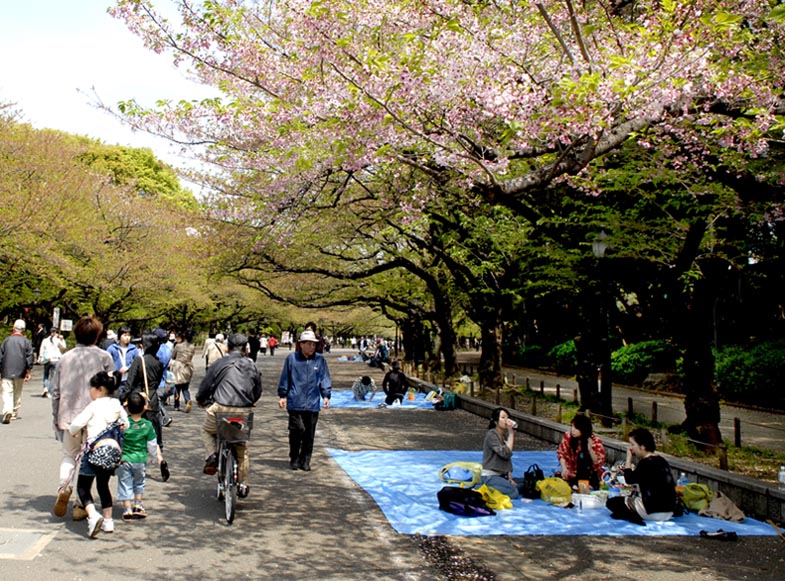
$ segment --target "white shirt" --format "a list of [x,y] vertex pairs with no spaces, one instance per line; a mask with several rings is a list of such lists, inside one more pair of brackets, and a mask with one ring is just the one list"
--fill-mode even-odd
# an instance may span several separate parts
[[119,420],[123,423],[124,430],[130,426],[126,410],[116,397],[100,397],[94,400],[81,412],[75,417],[69,426],[69,432],[73,435],[77,435],[85,426],[87,429],[87,437],[90,442],[111,424]]
[[42,341],[39,353],[39,359],[45,362],[58,362],[67,348],[64,340],[56,335],[51,335]]

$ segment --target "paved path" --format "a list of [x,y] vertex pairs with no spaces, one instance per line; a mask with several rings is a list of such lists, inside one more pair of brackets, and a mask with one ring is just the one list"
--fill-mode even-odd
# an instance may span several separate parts
[[[292,472],[287,465],[286,413],[276,409],[275,387],[286,350],[260,359],[265,391],[257,411],[251,451],[251,495],[240,504],[235,524],[229,527],[222,518],[222,505],[214,498],[214,477],[202,476],[199,431],[204,413],[196,407],[191,414],[176,413],[173,426],[165,429],[166,453],[173,475],[167,484],[150,477],[145,497],[150,516],[145,521],[117,522],[117,532],[91,540],[85,538],[86,523],[57,518],[52,514],[60,447],[52,438],[49,400],[40,398],[40,370],[25,389],[20,421],[0,426],[0,579],[12,580],[210,579],[446,580],[424,555],[418,539],[395,533],[373,501],[328,456],[324,448],[363,449],[479,449],[486,426],[485,421],[463,411],[439,413],[427,410],[398,414],[383,410],[331,409],[320,415],[312,473]],[[733,545],[690,538],[504,537],[450,537],[444,542],[463,553],[465,563],[476,563],[496,572],[496,579],[666,579],[781,579],[785,544],[777,537],[743,538]],[[330,365],[337,388],[347,388],[356,376],[369,373],[380,380],[380,373],[358,363],[341,363],[334,359],[341,352],[330,354]],[[515,442],[524,449],[542,448],[543,444],[526,437]],[[18,553],[24,548],[30,560],[5,559]],[[204,373],[198,364],[195,385]]]
[[[743,445],[757,447],[785,453],[785,414],[764,411],[726,404],[722,404],[720,427],[724,438],[729,442],[734,442],[734,418],[739,418],[741,425],[741,437]],[[657,402],[657,416],[659,421],[668,424],[679,424],[686,418],[682,397],[663,393],[655,393],[643,389],[613,384],[613,406],[615,411],[628,410],[628,397],[633,399],[634,411],[652,419],[652,402]],[[515,377],[516,384],[524,384],[529,377],[532,389],[539,389],[540,382],[544,382],[546,393],[555,394],[557,384],[560,385],[561,397],[571,400],[578,385],[574,378],[535,370],[505,365],[504,369],[511,383]],[[471,351],[459,352],[460,366],[467,365],[476,367],[479,362],[479,353]]]

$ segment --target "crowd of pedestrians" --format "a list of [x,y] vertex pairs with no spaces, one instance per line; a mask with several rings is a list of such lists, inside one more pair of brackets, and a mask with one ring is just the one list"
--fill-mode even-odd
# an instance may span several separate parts
[[[254,362],[259,354],[273,356],[280,342],[273,336],[251,330],[248,336],[237,333],[209,335],[204,347],[205,376],[193,398],[190,391],[196,349],[190,329],[168,332],[159,328],[134,336],[129,326],[120,326],[116,333],[93,316],[83,316],[71,329],[75,346],[69,349],[58,327],[52,327],[48,336],[37,329],[32,342],[25,336],[26,324],[22,319],[15,321],[12,334],[0,344],[0,371],[2,379],[2,422],[7,425],[19,417],[22,388],[36,362],[43,365],[42,397],[51,397],[54,437],[62,444],[57,491],[53,512],[58,517],[66,516],[71,500],[73,520],[86,520],[88,537],[114,532],[113,497],[110,487],[111,476],[117,475],[117,500],[122,503],[122,520],[143,519],[148,515],[143,503],[148,459],[158,463],[164,482],[168,477],[168,466],[164,458],[164,429],[172,417],[163,410],[171,396],[174,410],[191,413],[193,400],[206,410],[202,433],[205,450],[205,474],[216,472],[216,413],[250,411],[262,394],[262,378]],[[309,471],[320,408],[329,406],[332,384],[324,353],[326,341],[311,322],[297,340],[282,343],[293,350],[286,358],[278,386],[279,406],[287,410],[291,469]],[[117,466],[94,462],[96,448],[111,440],[105,432],[117,429]],[[247,448],[240,446],[240,497],[249,493]],[[100,509],[92,494],[95,485]]]

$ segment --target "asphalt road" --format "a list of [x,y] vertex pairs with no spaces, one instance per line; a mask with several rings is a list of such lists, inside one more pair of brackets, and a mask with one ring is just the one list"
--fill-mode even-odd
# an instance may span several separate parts
[[[449,558],[454,569],[466,572],[464,576],[446,576],[421,549],[421,540],[395,533],[373,501],[328,456],[324,448],[363,449],[479,449],[487,423],[463,411],[440,413],[426,410],[397,415],[386,410],[330,409],[321,413],[311,473],[288,469],[286,414],[276,408],[275,386],[286,351],[279,350],[275,357],[259,357],[265,390],[257,410],[251,450],[251,495],[241,503],[233,526],[222,519],[222,505],[214,498],[215,478],[202,475],[199,431],[204,412],[195,407],[191,414],[176,413],[173,425],[165,430],[165,453],[173,473],[170,481],[162,484],[155,475],[148,480],[145,502],[150,517],[141,521],[123,522],[116,506],[116,533],[91,540],[86,537],[86,523],[53,516],[60,450],[51,433],[50,400],[40,398],[40,366],[25,391],[19,421],[0,426],[0,449],[3,455],[0,480],[0,579],[69,579],[100,580],[152,578],[161,579],[272,579],[401,580],[469,579],[473,564],[494,572],[497,579],[781,579],[785,564],[785,541],[777,537],[743,537],[735,544],[692,538],[604,537],[451,537],[444,540],[462,559]],[[356,376],[370,373],[380,380],[382,374],[359,363],[338,363],[335,351],[329,361],[336,388],[347,388]],[[542,443],[523,437],[522,448],[542,449]],[[195,386],[204,370],[198,359]]]

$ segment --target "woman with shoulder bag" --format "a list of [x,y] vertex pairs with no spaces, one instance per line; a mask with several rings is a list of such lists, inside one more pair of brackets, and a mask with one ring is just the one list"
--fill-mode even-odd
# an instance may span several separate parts
[[147,400],[148,409],[143,416],[153,424],[156,433],[159,449],[163,450],[162,425],[160,412],[161,408],[157,388],[163,376],[164,370],[163,365],[156,355],[160,344],[159,338],[152,332],[145,332],[142,337],[143,356],[135,358],[128,372],[126,393],[121,396],[123,400],[132,393],[138,392]]

